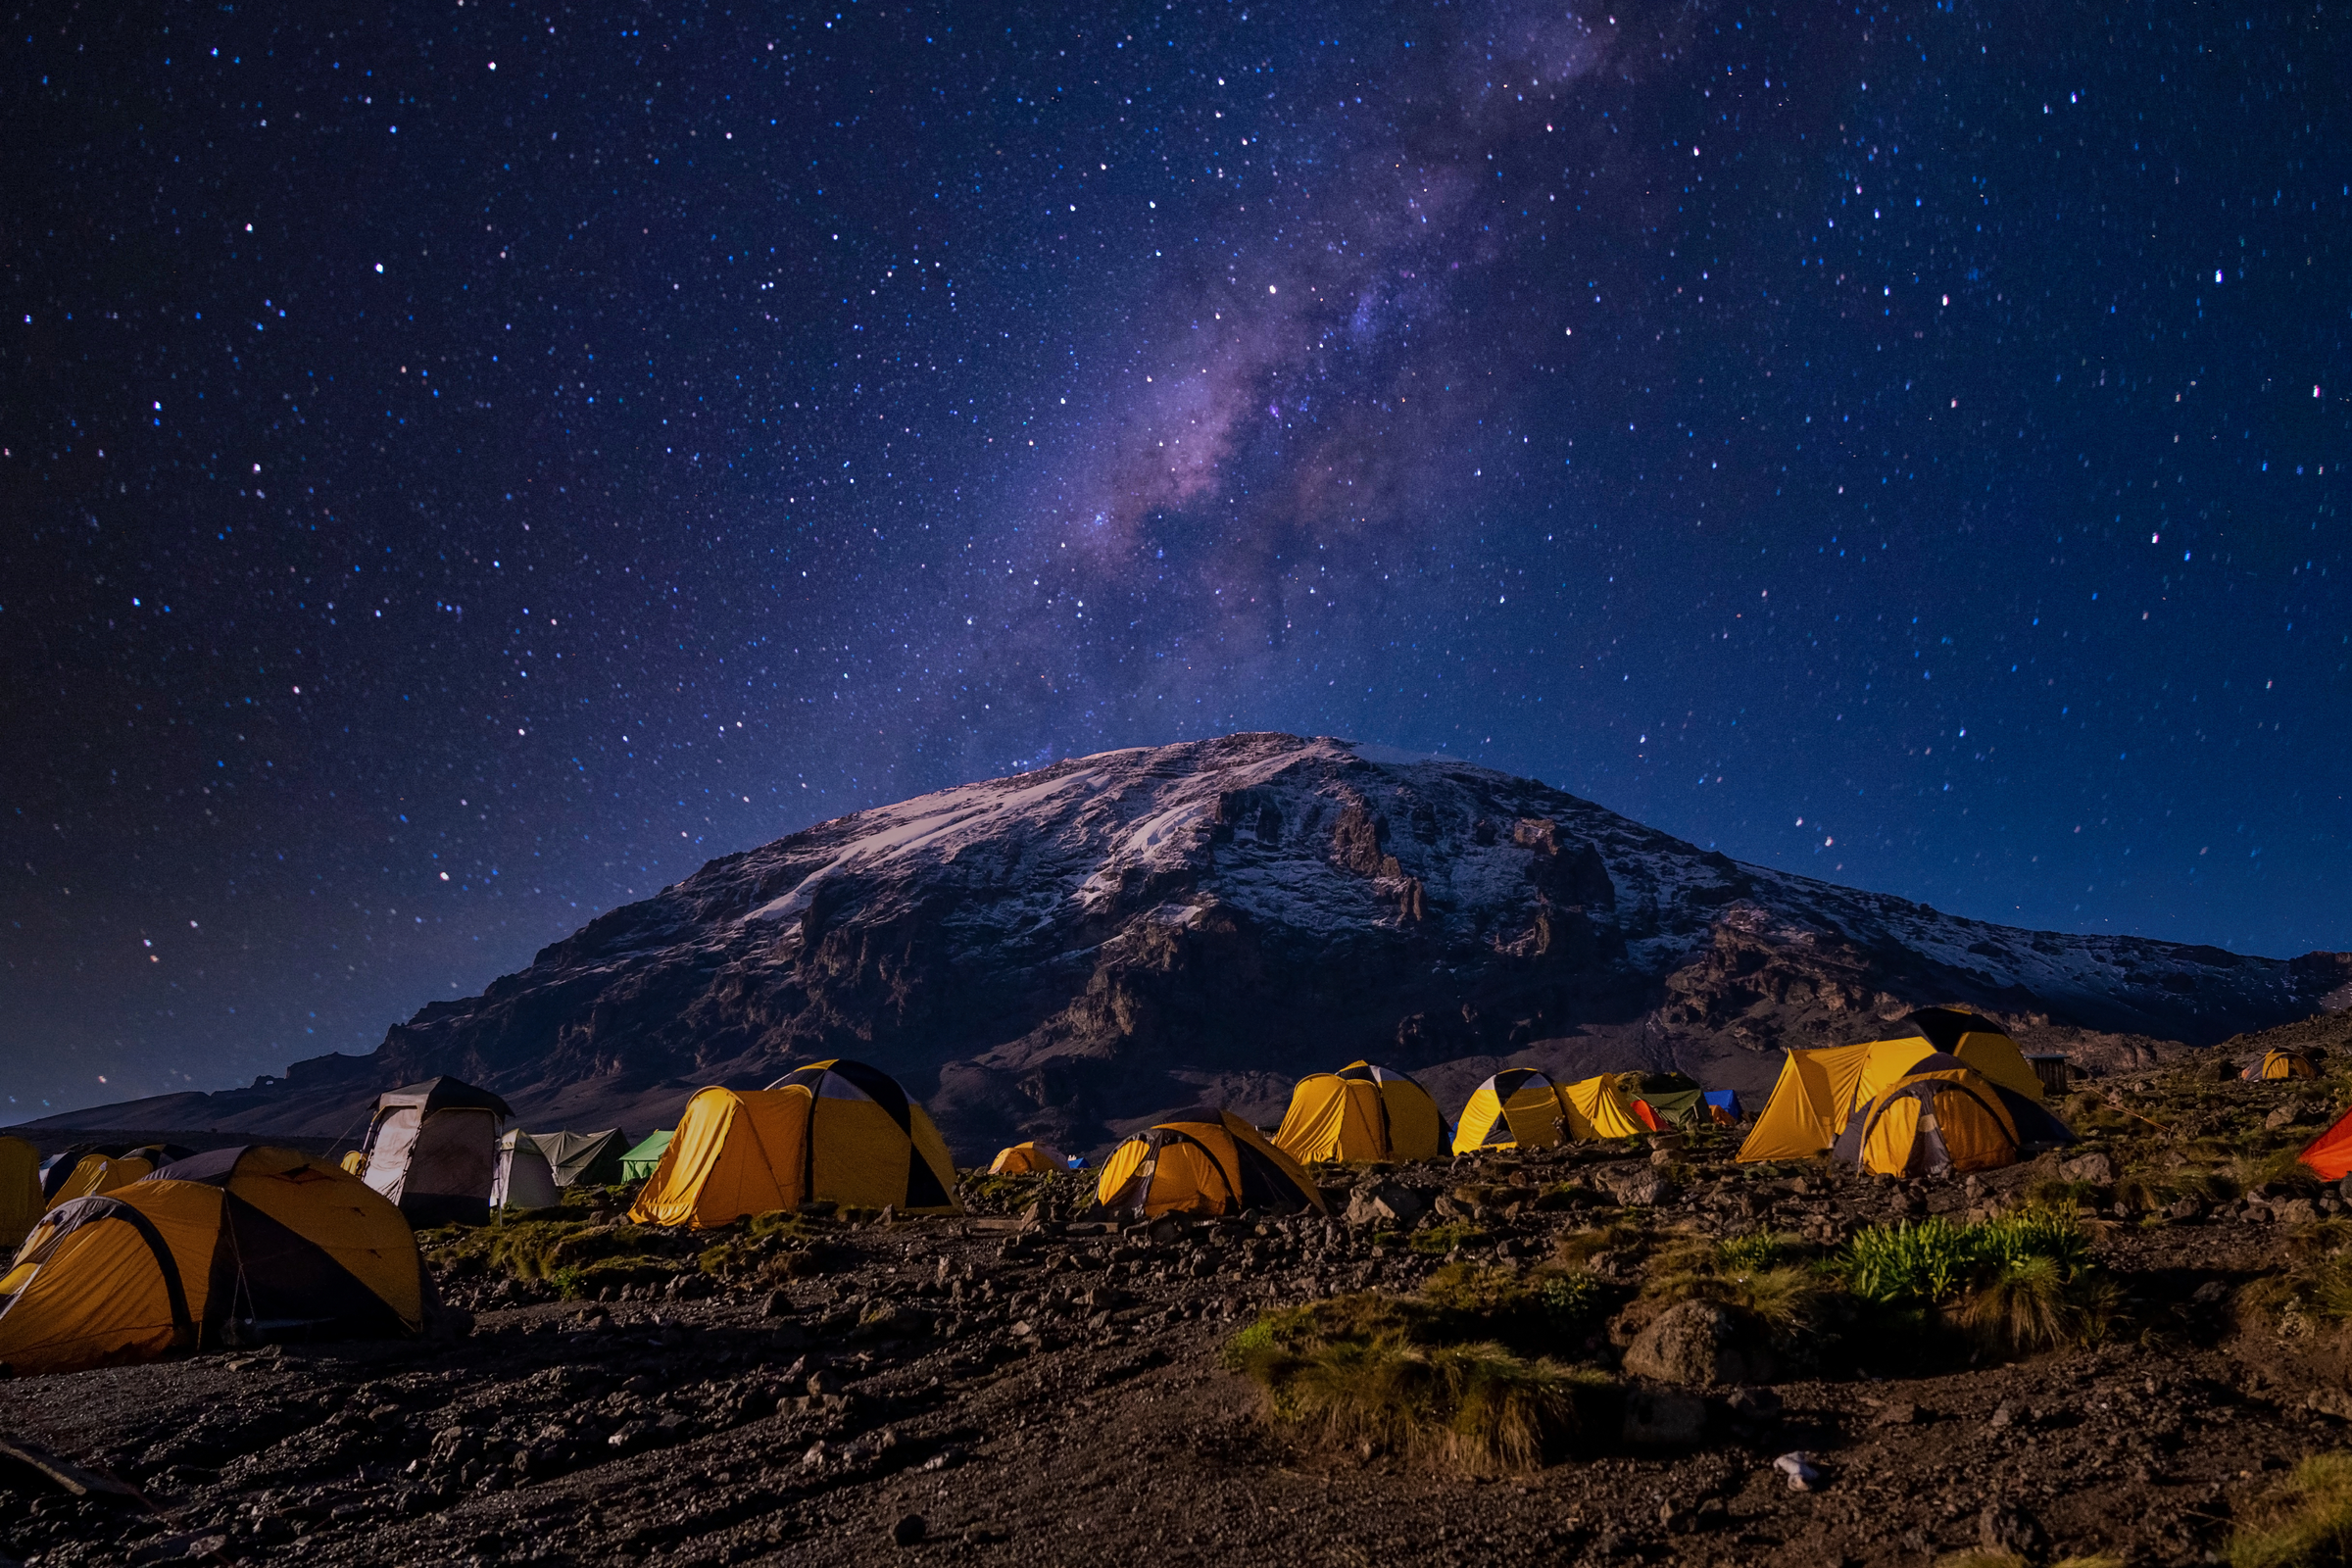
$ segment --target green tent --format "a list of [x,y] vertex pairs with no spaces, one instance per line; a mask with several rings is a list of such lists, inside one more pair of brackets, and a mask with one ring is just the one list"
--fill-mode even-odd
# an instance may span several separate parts
[[1686,1090],[1642,1090],[1633,1097],[1649,1108],[1663,1125],[1690,1130],[1709,1121],[1701,1089],[1693,1087]]
[[584,1133],[564,1131],[532,1135],[551,1168],[558,1189],[583,1184],[592,1186],[616,1184],[626,1179],[623,1172],[629,1142],[619,1128]]
[[674,1129],[657,1131],[620,1156],[621,1181],[639,1181],[652,1177],[674,1134]]

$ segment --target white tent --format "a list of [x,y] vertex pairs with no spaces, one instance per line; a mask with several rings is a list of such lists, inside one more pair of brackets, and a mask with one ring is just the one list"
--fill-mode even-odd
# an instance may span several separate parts
[[385,1092],[379,1098],[363,1149],[359,1172],[368,1185],[399,1205],[414,1226],[487,1222],[497,1159],[498,1123],[513,1113],[500,1098],[447,1076]]
[[505,1134],[498,1144],[498,1155],[489,1201],[493,1211],[541,1208],[557,1204],[561,1200],[555,1173],[537,1137],[515,1129]]

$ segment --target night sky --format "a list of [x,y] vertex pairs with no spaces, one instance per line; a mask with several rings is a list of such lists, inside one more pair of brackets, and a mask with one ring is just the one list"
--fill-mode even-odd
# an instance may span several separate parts
[[2212,942],[2274,955],[2352,946],[2352,586],[2345,513],[2352,407],[2352,73],[2341,7],[1340,4],[522,8],[23,7],[0,68],[0,1086],[7,1117],[248,1078],[327,1050],[366,1051],[423,1002],[472,993],[599,911],[817,819],[1081,753],[1255,728],[1347,735],[1528,772],[1728,854],[2017,924]]

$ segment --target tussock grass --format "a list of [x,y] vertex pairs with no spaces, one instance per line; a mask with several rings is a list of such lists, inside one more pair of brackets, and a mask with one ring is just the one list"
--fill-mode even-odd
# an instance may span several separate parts
[[2352,1563],[2352,1454],[2332,1452],[2309,1456],[2272,1493],[2241,1517],[2223,1552],[2223,1560],[2234,1568],[2341,1568]]
[[1575,1267],[1584,1267],[1595,1256],[1603,1252],[1625,1252],[1639,1248],[1644,1239],[1639,1226],[1621,1222],[1565,1234],[1554,1242],[1554,1257],[1563,1264]]
[[1966,1298],[1956,1312],[1961,1324],[1996,1348],[2029,1352],[2100,1342],[2112,1330],[2120,1314],[2121,1293],[2114,1283],[2100,1276],[2069,1272],[2054,1256],[2027,1256],[1999,1266],[1998,1270]]
[[1427,1348],[1391,1341],[1344,1342],[1323,1348],[1288,1368],[1276,1396],[1291,1420],[1336,1445],[1391,1452],[1471,1474],[1534,1469],[1559,1440],[1580,1428],[1577,1395],[1607,1380],[1543,1360],[1521,1358],[1494,1345]]
[[1416,1298],[1361,1293],[1319,1300],[1261,1317],[1226,1343],[1221,1359],[1260,1385],[1273,1417],[1339,1448],[1394,1453],[1470,1475],[1531,1469],[1585,1428],[1592,1405],[1615,1385],[1604,1374],[1572,1368],[1532,1350],[1560,1334],[1595,1322],[1601,1309],[1599,1281],[1551,1267],[1529,1272],[1464,1263],[1438,1270]]
[[1412,1232],[1407,1244],[1411,1250],[1428,1255],[1441,1256],[1459,1250],[1481,1248],[1490,1244],[1492,1239],[1488,1232],[1469,1222],[1450,1221],[1434,1224]]

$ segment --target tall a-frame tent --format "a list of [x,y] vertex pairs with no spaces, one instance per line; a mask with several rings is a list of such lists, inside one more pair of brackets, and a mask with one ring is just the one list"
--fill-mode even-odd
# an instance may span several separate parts
[[415,1226],[487,1223],[497,1164],[498,1124],[513,1114],[501,1098],[446,1075],[380,1094],[362,1151],[359,1174],[368,1186],[392,1200]]
[[1449,1133],[1434,1099],[1411,1077],[1359,1059],[1335,1073],[1314,1074],[1298,1081],[1273,1145],[1301,1164],[1329,1161],[1388,1161],[1438,1158],[1446,1153]]
[[1906,1077],[1924,1058],[1940,1051],[1990,1082],[2039,1106],[2043,1100],[2042,1084],[2013,1040],[1988,1019],[1961,1008],[1935,1007],[1918,1010],[1905,1019],[1918,1032],[1910,1037],[1815,1050],[1790,1050],[1772,1094],[1737,1157],[1740,1162],[1812,1157],[1829,1152],[1852,1115]]

